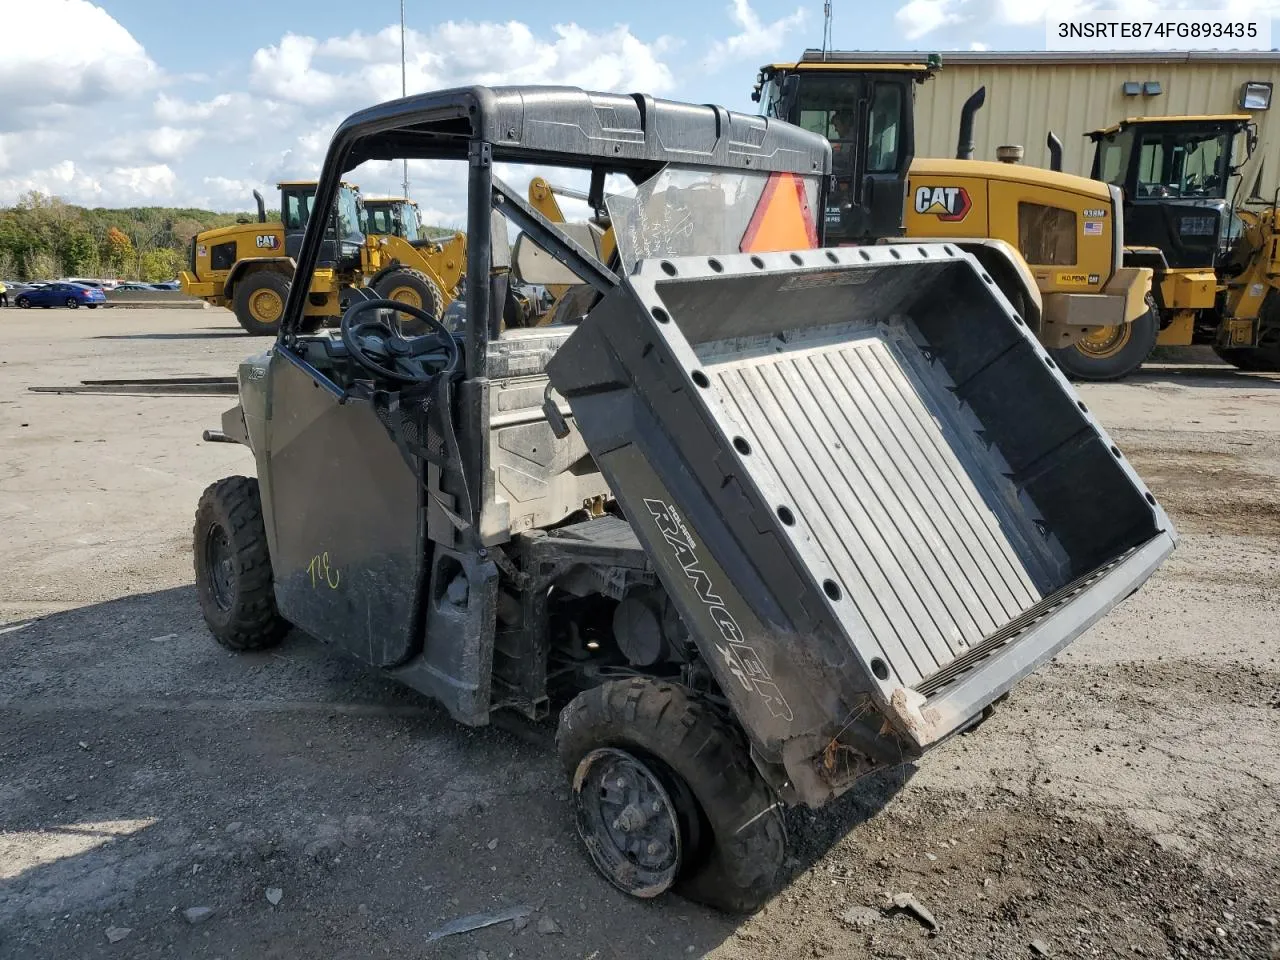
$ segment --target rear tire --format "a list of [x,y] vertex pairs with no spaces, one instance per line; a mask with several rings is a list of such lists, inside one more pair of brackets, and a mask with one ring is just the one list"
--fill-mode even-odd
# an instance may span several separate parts
[[1229,348],[1213,347],[1215,354],[1225,362],[1247,372],[1280,372],[1280,348]]
[[234,313],[239,324],[249,333],[256,336],[275,336],[279,329],[290,288],[289,280],[274,270],[257,269],[237,283],[234,295]]
[[289,624],[279,615],[274,598],[274,584],[257,479],[235,476],[221,480],[207,488],[199,500],[193,532],[193,548],[196,585],[203,616],[218,643],[234,651],[260,650],[277,644],[289,630]]
[[1159,331],[1155,309],[1149,309],[1130,324],[1108,329],[1112,331],[1108,339],[1099,338],[1082,347],[1080,343],[1050,350],[1050,354],[1061,369],[1072,379],[1095,382],[1118,380],[1138,370],[1154,348]]
[[79,301],[72,297],[68,297],[65,301],[65,306],[71,309],[76,309],[80,306]]
[[642,678],[606,682],[579,695],[561,712],[556,743],[562,764],[573,779],[579,831],[596,866],[611,883],[634,896],[653,897],[667,888],[637,888],[636,868],[628,866],[616,848],[601,852],[611,838],[591,833],[582,792],[602,754],[622,752],[659,778],[678,811],[681,825],[681,849],[674,873],[673,889],[692,900],[729,912],[751,912],[761,907],[780,886],[787,839],[775,796],[755,769],[742,734],[709,705],[683,686]]
[[19,297],[16,301],[17,306],[21,309],[29,309],[31,306],[30,300],[25,297]]
[[[409,268],[399,267],[384,276],[374,284],[374,290],[381,298],[405,303],[425,311],[441,321],[445,312],[444,298],[437,284],[423,272]],[[420,335],[431,332],[431,328],[420,321],[397,313],[402,332],[408,335]]]

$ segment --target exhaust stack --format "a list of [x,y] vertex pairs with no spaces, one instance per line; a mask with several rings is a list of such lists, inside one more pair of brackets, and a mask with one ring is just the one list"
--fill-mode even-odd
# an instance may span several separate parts
[[973,93],[966,101],[962,107],[959,128],[956,158],[964,160],[972,160],[975,148],[974,137],[974,116],[985,102],[985,85]]
[[1052,171],[1061,172],[1063,165],[1063,144],[1056,134],[1050,131],[1047,136],[1046,142],[1049,152],[1050,158],[1050,162],[1049,166]]
[[260,192],[255,189],[252,194],[256,202],[258,214],[258,222],[263,224],[267,222],[264,200]]

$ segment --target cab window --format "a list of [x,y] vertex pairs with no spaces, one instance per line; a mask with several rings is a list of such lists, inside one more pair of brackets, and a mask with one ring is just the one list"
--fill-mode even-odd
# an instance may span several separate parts
[[1151,133],[1143,135],[1140,146],[1137,189],[1139,197],[1226,197],[1226,163],[1228,155],[1227,134],[1216,132],[1195,133]]
[[867,171],[872,173],[897,171],[900,151],[899,141],[902,113],[902,87],[896,84],[876,84],[872,100],[869,122],[867,153]]
[[311,211],[313,195],[303,195],[290,193],[285,196],[285,228],[291,230],[300,230],[305,229]]
[[1116,185],[1123,185],[1126,173],[1128,150],[1131,140],[1127,137],[1122,140],[1117,139],[1104,141],[1100,144],[1100,168],[1099,179],[1105,182]]

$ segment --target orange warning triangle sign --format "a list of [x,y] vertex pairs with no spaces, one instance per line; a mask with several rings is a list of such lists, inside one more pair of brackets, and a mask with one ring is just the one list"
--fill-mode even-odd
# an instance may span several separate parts
[[740,252],[757,252],[784,251],[816,248],[817,242],[815,219],[807,197],[803,179],[791,173],[776,173],[771,175],[745,232],[740,247]]

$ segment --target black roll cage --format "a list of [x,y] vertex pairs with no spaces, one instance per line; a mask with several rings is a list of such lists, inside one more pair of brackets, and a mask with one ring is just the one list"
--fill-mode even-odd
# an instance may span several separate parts
[[[499,331],[503,303],[491,303],[492,213],[497,210],[598,291],[606,292],[620,281],[604,263],[560,230],[493,174],[495,161],[589,169],[593,207],[603,206],[605,176],[616,173],[641,184],[669,163],[750,172],[787,172],[820,179],[819,210],[824,208],[832,155],[827,139],[780,121],[731,112],[722,107],[660,100],[645,94],[592,93],[571,87],[470,87],[452,89],[386,102],[353,114],[339,126],[329,145],[317,187],[314,209],[332,210],[344,175],[368,160],[464,160],[468,163],[465,375],[461,387],[463,450],[469,461],[463,470],[473,490],[480,490],[486,456],[480,404],[474,398],[486,389],[488,343]],[[295,348],[324,235],[323,218],[312,217],[307,226],[275,348],[287,361],[299,366],[343,403],[348,393],[304,360]],[[818,217],[819,242],[823,225]]]

